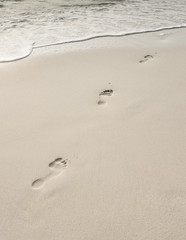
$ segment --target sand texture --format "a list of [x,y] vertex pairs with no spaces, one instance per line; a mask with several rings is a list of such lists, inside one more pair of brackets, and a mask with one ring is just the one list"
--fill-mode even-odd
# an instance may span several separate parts
[[0,214],[0,240],[7,240],[186,240],[186,40],[186,30],[180,29],[125,37],[97,39],[82,43],[68,45],[71,50],[63,52],[64,45],[58,53],[40,56],[35,53],[28,58],[20,61],[0,65]]

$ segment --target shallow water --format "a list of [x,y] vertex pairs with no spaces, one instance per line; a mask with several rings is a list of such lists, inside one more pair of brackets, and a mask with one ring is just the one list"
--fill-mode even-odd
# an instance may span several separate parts
[[23,57],[30,54],[33,46],[39,46],[61,42],[103,35],[118,35],[128,33],[150,30],[154,30],[159,28],[179,26],[186,26],[186,0],[166,0],[162,1],[152,0],[151,1],[143,0],[59,0],[0,0],[0,61],[8,61]]

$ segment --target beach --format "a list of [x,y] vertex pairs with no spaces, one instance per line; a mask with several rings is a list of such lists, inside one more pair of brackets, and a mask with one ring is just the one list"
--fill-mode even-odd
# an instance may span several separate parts
[[186,153],[185,149],[186,131],[186,29],[180,29],[138,34],[121,37],[102,38],[59,46],[42,50],[46,54],[38,54],[39,49],[34,50],[32,55],[19,61],[0,64],[0,164],[1,188],[0,201],[0,240],[41,240],[101,240],[158,240],[186,239]]

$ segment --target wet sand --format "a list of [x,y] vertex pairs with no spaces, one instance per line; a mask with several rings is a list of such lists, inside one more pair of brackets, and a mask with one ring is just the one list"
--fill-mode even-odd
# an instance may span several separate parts
[[186,236],[185,226],[186,222],[186,153],[185,149],[186,133],[186,29],[174,30],[116,38],[95,39],[90,41],[58,47],[50,51],[58,52],[53,54],[46,49],[46,55],[40,55],[36,52],[28,58],[12,63],[0,64],[0,180],[0,213],[0,239],[9,240],[38,240],[42,239],[49,240],[98,240],[102,239],[111,240],[145,240],[170,239],[185,240]]

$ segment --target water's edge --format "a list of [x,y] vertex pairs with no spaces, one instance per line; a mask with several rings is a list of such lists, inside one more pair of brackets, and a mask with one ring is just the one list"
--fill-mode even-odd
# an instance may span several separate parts
[[60,42],[47,44],[42,45],[34,46],[34,44],[33,44],[31,49],[29,53],[24,56],[10,60],[2,61],[0,61],[0,63],[8,63],[17,61],[21,60],[30,56],[35,49],[39,49],[42,48],[55,46],[60,45],[62,45],[74,43],[78,43],[87,41],[95,39],[103,38],[120,37],[135,35],[149,33],[165,31],[179,29],[186,28],[185,24],[180,26],[168,27],[160,28],[153,30],[147,30],[143,31],[131,32],[127,33],[113,34],[97,35],[81,39],[77,39],[73,40]]

